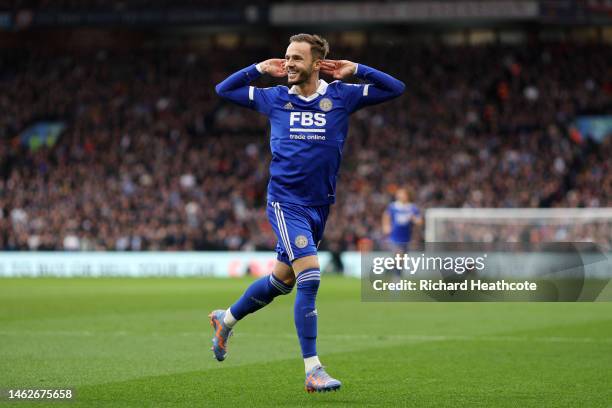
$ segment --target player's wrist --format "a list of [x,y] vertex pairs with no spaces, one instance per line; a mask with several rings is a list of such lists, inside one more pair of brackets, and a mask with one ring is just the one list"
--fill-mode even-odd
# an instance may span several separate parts
[[259,63],[255,64],[255,67],[260,74],[264,74],[265,73],[264,71],[264,67],[263,69],[262,63]]
[[356,66],[354,75],[360,78],[362,78],[366,75],[371,71],[371,67],[368,66],[362,63],[355,63]]
[[358,71],[359,65],[358,63],[354,63],[354,68],[353,75],[357,75]]

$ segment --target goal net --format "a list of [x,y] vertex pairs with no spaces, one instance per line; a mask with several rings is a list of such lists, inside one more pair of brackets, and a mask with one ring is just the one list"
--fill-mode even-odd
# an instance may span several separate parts
[[425,242],[454,242],[509,243],[516,242],[534,244],[561,242],[593,242],[603,251],[608,252],[612,251],[612,208],[564,208],[542,209],[506,208],[435,208],[426,210]]

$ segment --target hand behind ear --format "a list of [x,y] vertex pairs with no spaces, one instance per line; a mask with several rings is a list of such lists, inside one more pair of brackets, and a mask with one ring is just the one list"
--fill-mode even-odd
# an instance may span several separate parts
[[263,72],[274,77],[283,77],[287,76],[287,73],[285,65],[285,59],[269,59],[260,63],[260,66]]
[[347,60],[326,60],[321,61],[321,72],[331,76],[335,79],[343,79],[347,78],[351,76],[355,73],[356,65],[355,63]]

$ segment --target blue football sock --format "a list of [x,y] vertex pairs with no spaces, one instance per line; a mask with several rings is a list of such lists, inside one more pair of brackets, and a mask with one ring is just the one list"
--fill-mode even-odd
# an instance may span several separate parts
[[295,301],[294,314],[295,324],[302,351],[303,358],[313,357],[317,355],[316,347],[317,327],[317,312],[315,306],[315,301],[320,282],[320,271],[316,268],[304,270],[297,276],[297,292]]
[[287,294],[291,291],[293,287],[286,284],[271,274],[261,278],[251,284],[240,299],[230,307],[231,314],[238,321],[248,314],[256,311],[262,308],[271,302],[277,296]]

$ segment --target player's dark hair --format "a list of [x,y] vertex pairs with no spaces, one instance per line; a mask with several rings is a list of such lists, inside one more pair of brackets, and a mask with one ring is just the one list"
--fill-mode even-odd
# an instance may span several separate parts
[[302,33],[291,36],[289,40],[291,42],[305,42],[311,45],[311,52],[314,60],[319,59],[325,59],[329,51],[329,44],[327,40],[318,35],[314,34],[309,34]]

